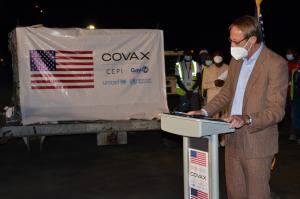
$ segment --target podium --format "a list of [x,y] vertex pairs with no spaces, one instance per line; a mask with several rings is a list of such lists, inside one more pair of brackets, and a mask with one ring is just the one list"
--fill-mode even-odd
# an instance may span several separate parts
[[214,119],[203,116],[189,116],[185,114],[178,114],[161,114],[161,129],[167,132],[183,136],[183,149],[184,183],[184,199],[219,199],[219,165],[218,146],[219,148],[218,134],[234,132],[234,129],[230,129],[227,122],[218,119]]

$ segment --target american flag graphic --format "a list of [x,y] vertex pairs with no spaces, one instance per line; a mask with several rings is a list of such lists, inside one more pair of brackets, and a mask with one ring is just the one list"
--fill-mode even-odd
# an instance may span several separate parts
[[31,84],[31,89],[83,89],[94,88],[94,74],[93,51],[74,51],[52,50],[30,50],[30,66],[31,72],[30,76]]
[[260,28],[260,32],[262,39],[263,42],[265,39],[265,34],[263,20],[261,13],[260,15],[259,13],[258,20]]
[[191,162],[192,163],[202,166],[206,167],[207,165],[206,153],[200,151],[190,150]]
[[197,190],[193,188],[191,188],[190,191],[190,199],[206,199],[210,198],[208,197],[208,193],[207,193]]

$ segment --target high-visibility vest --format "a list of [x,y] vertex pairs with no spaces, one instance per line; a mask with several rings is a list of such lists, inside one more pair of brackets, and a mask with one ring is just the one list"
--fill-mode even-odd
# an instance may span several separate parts
[[[187,89],[192,91],[192,87],[193,87],[197,78],[197,73],[201,71],[197,71],[197,62],[193,61],[191,63],[191,68],[192,74],[191,79],[186,79],[186,75],[184,75],[190,71],[188,71],[186,70],[185,63],[183,62],[178,62],[176,63],[176,67],[178,71],[181,82],[184,84]],[[176,92],[177,94],[182,96],[185,95],[185,91],[176,84]]]

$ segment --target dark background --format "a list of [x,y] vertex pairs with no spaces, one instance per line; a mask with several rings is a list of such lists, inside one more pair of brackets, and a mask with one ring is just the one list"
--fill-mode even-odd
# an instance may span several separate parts
[[[42,24],[47,27],[75,27],[84,28],[89,24],[95,24],[97,28],[141,28],[162,29],[164,32],[165,50],[192,48],[197,52],[204,47],[210,51],[219,50],[223,50],[225,54],[225,61],[228,62],[230,58],[228,36],[228,27],[232,21],[236,18],[246,14],[250,15],[254,15],[256,9],[255,0],[207,0],[193,1],[189,0],[181,1],[165,1],[161,0],[143,1],[118,0],[94,1],[87,0],[81,1],[59,1],[55,0],[33,1],[29,0],[17,1],[1,1],[0,12],[0,56],[3,60],[0,67],[2,87],[8,88],[11,78],[11,66],[10,55],[8,49],[8,33],[17,26],[28,26],[36,24]],[[261,12],[263,16],[265,35],[265,42],[267,46],[280,54],[284,56],[287,48],[290,47],[299,48],[299,7],[296,0],[264,0],[261,5]]]
[[[43,24],[48,27],[79,27],[84,28],[91,23],[95,24],[97,28],[156,28],[164,30],[165,46],[166,49],[175,49],[192,48],[196,49],[207,48],[210,50],[220,49],[228,51],[230,45],[227,41],[228,33],[227,29],[231,22],[236,18],[245,14],[254,15],[256,9],[255,0],[211,0],[193,1],[189,0],[181,1],[165,1],[161,0],[143,1],[118,0],[94,1],[87,0],[81,1],[59,1],[55,0],[51,1],[36,1],[25,0],[21,1],[5,1],[1,3],[2,7],[0,15],[1,39],[1,43],[0,47],[2,51],[6,51],[7,41],[7,33],[17,26],[27,26],[37,24]],[[261,12],[263,15],[266,39],[266,44],[271,48],[282,54],[288,46],[297,47],[299,46],[299,7],[296,0],[263,0],[261,7]],[[43,13],[39,13],[42,8]],[[38,4],[38,8],[34,7]]]

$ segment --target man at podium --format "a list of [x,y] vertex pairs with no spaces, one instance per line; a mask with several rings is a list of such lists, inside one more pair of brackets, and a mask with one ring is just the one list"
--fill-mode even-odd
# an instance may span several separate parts
[[245,198],[250,199],[267,199],[271,198],[269,185],[271,164],[274,156],[278,151],[278,132],[277,123],[283,119],[288,82],[288,69],[286,61],[281,57],[263,44],[258,23],[257,18],[250,16],[244,16],[235,20],[229,27],[230,34],[229,41],[231,44],[231,52],[232,58],[230,62],[228,76],[220,93],[216,96],[205,106],[201,110],[188,112],[189,115],[197,114],[211,116],[220,111],[229,105],[230,109],[229,116],[223,119],[230,123],[229,126],[236,129],[234,133],[226,134],[225,139],[225,166],[227,193],[229,199]]

